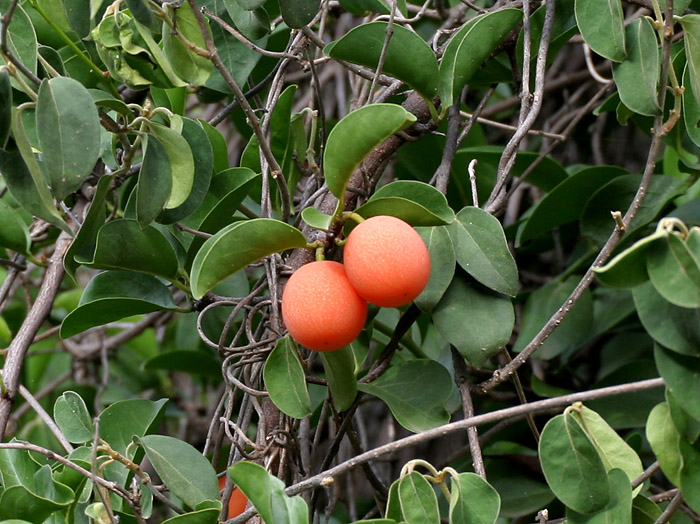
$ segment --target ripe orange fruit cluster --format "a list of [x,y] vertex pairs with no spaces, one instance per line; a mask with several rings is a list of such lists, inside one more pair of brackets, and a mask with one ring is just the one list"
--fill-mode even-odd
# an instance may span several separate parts
[[422,292],[430,277],[430,257],[426,245],[416,231],[404,221],[390,216],[375,216],[360,223],[350,233],[344,248],[344,264],[330,261],[317,261],[302,266],[288,280],[282,298],[282,316],[290,335],[299,343],[310,349],[318,351],[330,351],[338,349],[350,343],[360,334],[366,319],[368,302],[381,307],[397,307],[410,303]]

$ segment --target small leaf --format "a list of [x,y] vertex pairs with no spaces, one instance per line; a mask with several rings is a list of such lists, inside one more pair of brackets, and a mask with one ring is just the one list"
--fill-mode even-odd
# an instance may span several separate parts
[[575,0],[575,12],[577,24],[584,40],[594,52],[615,62],[620,62],[624,60],[627,54],[625,48],[625,38],[624,17],[620,0]]
[[67,391],[60,396],[56,401],[54,405],[54,418],[57,424],[67,439],[73,443],[83,443],[92,440],[94,436],[94,429],[91,418],[84,401],[78,394],[72,391]]
[[338,198],[343,198],[346,186],[351,177],[364,158],[378,146],[391,136],[416,121],[416,117],[399,105],[389,104],[371,104],[356,110],[345,116],[331,131],[328,138],[324,155],[324,169],[326,181],[332,194]]
[[655,343],[654,356],[658,371],[665,382],[667,387],[675,397],[685,399],[681,406],[695,420],[700,420],[700,381],[696,380],[700,373],[700,358],[691,357],[679,354],[666,349]]
[[457,215],[456,220],[447,228],[455,249],[457,261],[461,267],[475,279],[485,286],[495,291],[515,297],[518,285],[518,276],[517,267],[508,247],[503,229],[499,221],[487,212],[475,207],[465,207]]
[[351,347],[347,346],[335,351],[325,352],[320,353],[326,374],[326,377],[335,408],[339,411],[346,411],[353,403],[357,394],[357,380],[355,376],[355,358]]
[[390,215],[401,219],[415,227],[422,226],[435,226],[444,225],[454,222],[455,214],[449,206],[444,195],[432,186],[423,182],[402,180],[390,183],[377,190],[364,205],[361,206],[355,211],[364,218],[380,215]]
[[301,29],[313,20],[319,10],[320,4],[320,0],[279,0],[281,14],[284,21],[291,29]]
[[123,271],[106,271],[95,276],[86,287],[81,298],[79,307],[64,318],[60,332],[61,338],[68,338],[89,328],[101,325],[133,315],[163,310],[178,310],[177,306],[174,301],[171,292],[154,276]]
[[501,500],[497,491],[484,479],[474,473],[460,473],[456,478],[452,476],[450,484],[451,497],[449,510],[450,522],[455,524],[460,523],[487,523],[496,522],[501,508]]
[[470,283],[461,276],[456,276],[434,310],[433,317],[434,322],[441,335],[457,348],[460,353],[470,364],[478,368],[505,346],[510,338],[515,320],[512,303],[507,297],[489,291],[480,286]]
[[450,40],[443,54],[439,70],[439,93],[443,110],[452,105],[455,99],[499,44],[522,19],[522,11],[512,8],[507,8],[474,17],[457,32]]
[[314,207],[305,207],[301,213],[301,217],[304,222],[315,229],[326,231],[330,228],[333,220],[333,216],[324,213]]
[[285,336],[278,341],[275,347],[268,356],[265,363],[263,375],[266,388],[273,402],[282,412],[291,417],[300,419],[309,416],[313,411],[306,381],[305,371],[300,361],[295,344],[289,337]]
[[686,86],[682,95],[683,105],[683,120],[685,125],[685,129],[688,136],[696,146],[700,146],[700,128],[698,124],[700,121],[700,98],[696,96],[694,88],[688,88],[687,86],[691,85],[690,70],[689,64],[687,63],[683,74],[682,85]]
[[194,158],[188,142],[180,133],[172,128],[152,122],[150,126],[152,132],[164,147],[170,160],[172,181],[170,193],[164,206],[166,211],[178,207],[186,201],[192,189],[195,172]]
[[574,417],[570,414],[554,416],[545,426],[542,432],[539,444],[539,456],[543,471],[548,484],[557,497],[568,507],[580,513],[592,513],[602,509],[610,502],[610,487],[607,473],[594,445]]
[[[198,85],[203,85],[209,77],[214,66],[211,60],[188,49],[176,36],[179,32],[186,40],[202,49],[206,49],[206,43],[199,25],[188,3],[182,3],[177,10],[177,31],[172,31],[167,24],[163,24],[162,44],[165,57],[170,63],[175,73],[182,79],[191,84]],[[163,61],[159,60],[161,67]]]
[[629,479],[621,469],[612,469],[609,474],[610,484],[610,502],[601,510],[595,513],[589,514],[582,514],[568,508],[566,514],[568,524],[632,524],[632,491]]
[[[434,53],[423,39],[417,34],[399,25],[394,25],[392,35],[385,53],[382,72],[401,80],[421,94],[426,100],[431,101],[437,90],[438,74],[438,65]],[[376,69],[379,62],[386,38],[387,22],[379,21],[359,25],[324,48],[324,54],[338,60],[344,60]]]
[[31,241],[28,227],[17,211],[7,205],[4,201],[0,201],[0,224],[2,224],[2,228],[0,228],[0,246],[4,247],[21,254],[27,254],[31,245]]
[[144,135],[144,151],[143,160],[139,176],[139,180],[136,190],[136,217],[140,225],[144,227],[153,221],[161,212],[165,206],[171,193],[173,180],[170,159],[167,149],[155,135]]
[[679,448],[680,436],[672,421],[669,406],[666,401],[655,406],[650,413],[646,425],[646,437],[658,462],[664,474],[672,484],[678,486],[680,483],[680,478],[681,458]]
[[100,124],[97,110],[88,91],[79,81],[66,77],[58,77],[43,81],[39,89],[36,111],[36,127],[44,165],[50,177],[52,191],[58,201],[62,201],[70,194],[80,188],[94,167],[100,154]]
[[684,42],[687,60],[688,76],[690,81],[690,85],[696,100],[700,100],[700,15],[696,14],[691,14],[680,17],[680,22],[685,34]]
[[440,518],[437,497],[430,483],[420,474],[414,471],[399,480],[398,493],[405,524],[440,524]]
[[176,438],[162,435],[148,435],[140,438],[136,437],[137,442],[142,445],[148,458],[156,472],[172,494],[178,497],[188,506],[193,507],[203,501],[219,499],[219,491],[216,473],[210,462],[197,450],[189,444]]
[[[191,273],[191,289],[195,298],[199,299],[228,276],[251,263],[271,254],[293,248],[306,247],[306,239],[299,230],[283,222],[271,219],[261,218],[236,222],[224,228],[212,237],[206,240],[193,261]],[[241,246],[246,246],[246,250],[241,250]]]
[[446,227],[431,227],[429,228],[417,228],[417,231],[428,247],[431,261],[431,271],[427,286],[415,300],[416,305],[423,311],[430,311],[437,305],[452,281],[456,266],[456,259],[453,245]]
[[[658,45],[655,32],[650,23],[645,17],[640,17],[626,27],[627,57],[623,62],[613,67],[613,75],[622,103],[633,112],[645,115],[652,116],[660,114],[661,110],[658,103],[658,87],[660,71]],[[582,2],[578,0],[577,4]]]
[[[37,72],[38,43],[33,22],[21,5],[16,5],[12,18],[12,22],[7,28],[7,46],[14,56],[30,71],[36,75]],[[14,88],[23,91],[22,86],[15,78],[11,78],[11,83]],[[4,16],[9,6],[9,2],[3,2],[2,8]],[[31,85],[33,84],[25,75],[18,70],[18,74],[22,75],[24,81]]]
[[10,136],[12,117],[12,90],[8,71],[6,69],[0,72],[0,149],[4,149]]
[[658,245],[660,240],[666,237],[668,233],[664,231],[658,231],[641,239],[631,246],[619,253],[602,267],[592,268],[597,277],[604,285],[620,289],[631,289],[644,283],[649,279],[647,271],[647,252],[653,246]]
[[[388,405],[397,422],[410,431],[419,432],[444,424],[449,420],[449,415],[445,409],[445,404],[452,391],[452,382],[446,369],[435,361],[423,359],[419,359],[400,363],[392,366],[380,377],[372,383],[358,383],[358,389],[363,392],[371,394],[380,398]],[[422,384],[420,388],[414,387],[418,383]]]
[[651,283],[662,296],[671,303],[681,307],[690,308],[700,307],[700,267],[680,235],[676,233],[671,233],[665,237],[665,242],[661,242],[656,245],[654,250],[650,250],[647,254],[647,269]]

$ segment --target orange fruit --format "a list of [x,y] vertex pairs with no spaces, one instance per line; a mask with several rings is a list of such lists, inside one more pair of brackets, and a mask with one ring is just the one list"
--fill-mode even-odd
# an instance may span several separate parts
[[[240,489],[234,487],[229,500],[228,511],[226,518],[230,519],[239,515],[245,511],[248,501],[246,497]],[[226,476],[219,477],[219,489],[223,491],[226,480]]]
[[344,347],[355,339],[363,329],[367,313],[367,303],[357,293],[349,282],[343,265],[337,262],[324,260],[306,264],[294,272],[286,284],[282,299],[282,314],[284,322],[291,336],[299,343],[312,350],[321,351],[331,351]]
[[384,307],[397,307],[410,303],[420,294],[427,284],[430,274],[430,258],[428,250],[420,235],[407,223],[395,217],[380,215],[367,219],[356,226],[349,234],[344,249],[344,264],[348,278],[359,295],[372,304]]

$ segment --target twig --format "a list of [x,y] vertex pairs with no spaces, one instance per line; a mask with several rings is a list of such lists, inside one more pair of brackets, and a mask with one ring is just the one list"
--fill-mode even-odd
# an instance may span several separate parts
[[388,50],[389,45],[394,32],[393,28],[395,15],[397,8],[397,0],[390,0],[390,11],[389,18],[385,33],[385,38],[383,43],[375,73],[370,86],[367,98],[367,104],[372,104],[373,95],[375,88],[382,71]]
[[472,196],[472,203],[474,207],[479,208],[479,201],[477,183],[475,169],[477,163],[477,159],[472,159],[468,166],[468,171],[469,177]]
[[666,524],[670,520],[672,516],[680,507],[683,501],[683,496],[679,489],[677,494],[673,498],[669,504],[663,512],[655,522],[654,524]]
[[68,453],[72,453],[74,448],[57,425],[53,419],[44,409],[38,401],[27,388],[20,384],[19,389],[20,394],[39,416],[66,451]]
[[446,194],[448,186],[452,165],[457,151],[460,122],[460,111],[461,95],[455,101],[448,111],[448,123],[447,134],[441,162],[432,178],[435,186],[441,193]]

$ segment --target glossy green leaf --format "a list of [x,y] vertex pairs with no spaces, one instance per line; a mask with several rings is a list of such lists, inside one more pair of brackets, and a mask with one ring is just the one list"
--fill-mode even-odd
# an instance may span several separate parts
[[364,158],[389,137],[416,121],[416,117],[399,105],[389,104],[371,104],[356,110],[345,116],[331,131],[328,137],[324,157],[324,172],[327,184],[332,194],[339,198],[343,197],[347,183]]
[[602,509],[610,502],[610,485],[607,472],[595,446],[572,414],[556,415],[544,426],[539,443],[539,456],[543,471],[548,484],[557,497],[569,508],[580,513],[592,513]]
[[680,482],[679,486],[683,493],[683,497],[686,504],[695,511],[700,511],[700,442],[696,442],[692,444],[681,438],[679,442],[679,448],[681,456]]
[[653,339],[663,346],[676,352],[690,356],[700,356],[700,311],[696,308],[683,308],[670,303],[659,293],[651,283],[647,282],[633,289],[634,302],[640,320],[645,329]]
[[194,157],[188,142],[180,133],[169,127],[152,122],[150,126],[152,132],[157,138],[166,151],[170,162],[172,180],[170,192],[164,206],[166,210],[175,208],[183,204],[189,196],[192,190],[195,173]]
[[9,74],[6,69],[0,72],[0,149],[4,149],[10,136],[12,117],[12,91]]
[[219,499],[219,491],[216,473],[210,462],[196,449],[189,444],[176,438],[162,435],[146,435],[137,440],[143,447],[150,462],[158,475],[168,488],[171,493],[179,498],[190,507],[194,507],[202,501]]
[[114,450],[132,459],[138,454],[132,445],[132,436],[143,436],[155,432],[162,421],[165,414],[165,406],[168,399],[162,399],[155,401],[144,399],[129,399],[115,402],[104,409],[100,415],[100,437],[110,444]]
[[654,250],[650,250],[647,255],[647,269],[651,283],[664,298],[673,304],[681,307],[690,308],[700,307],[700,266],[679,234],[672,233],[666,236],[664,243],[659,243]]
[[679,448],[680,436],[672,421],[669,406],[666,401],[655,406],[649,415],[646,426],[646,437],[659,464],[663,472],[672,484],[678,486],[680,483],[680,478],[681,458]]
[[144,227],[153,221],[161,212],[166,205],[170,196],[173,183],[172,168],[168,151],[164,145],[155,135],[144,135],[144,151],[143,160],[139,176],[139,180],[136,190],[136,215],[139,225]]
[[[578,283],[578,277],[571,277],[564,281],[553,281],[534,291],[527,299],[522,315],[522,322],[519,335],[513,349],[516,353],[522,351],[544,326],[550,318],[566,301]],[[589,339],[593,325],[593,300],[589,290],[585,290],[570,312],[539,348],[536,353],[539,358],[546,360],[550,359],[566,351],[578,348]]]
[[310,23],[319,11],[320,4],[320,0],[279,0],[280,10],[284,21],[291,29],[300,29]]
[[678,401],[671,391],[667,389],[665,392],[666,399],[670,413],[671,419],[676,429],[683,439],[687,440],[690,443],[695,443],[700,436],[700,420],[692,418],[684,409],[682,401]]
[[13,486],[4,490],[0,496],[0,519],[8,519],[35,522],[44,522],[53,513],[65,509],[70,503],[75,495],[67,486],[47,481],[41,488],[36,488],[37,494],[23,486]]
[[440,301],[434,309],[433,320],[441,335],[457,348],[469,363],[477,368],[482,366],[488,359],[499,352],[507,343],[511,335],[515,320],[512,302],[503,295],[494,293],[469,282],[462,277],[456,276]]
[[700,381],[696,380],[700,373],[700,358],[690,357],[676,353],[656,344],[654,348],[654,356],[659,374],[663,377],[667,387],[676,398],[683,399],[681,406],[687,413],[697,420],[700,420]]
[[456,478],[452,477],[450,481],[450,489],[451,497],[449,509],[450,524],[465,523],[484,524],[496,522],[501,508],[501,499],[497,491],[485,480],[474,473],[460,473]]
[[333,220],[333,215],[326,214],[314,207],[305,207],[301,213],[301,217],[304,222],[315,229],[326,231],[330,228]]
[[163,521],[162,524],[216,524],[220,513],[220,509],[212,508],[208,509],[203,509],[175,516]]
[[649,279],[647,271],[647,252],[663,240],[668,233],[664,231],[658,231],[641,239],[631,246],[619,253],[602,267],[593,268],[599,281],[608,286],[620,289],[631,289],[644,283]]
[[212,61],[189,50],[177,37],[178,33],[188,40],[202,49],[206,49],[206,44],[199,25],[188,3],[182,3],[177,10],[177,32],[173,32],[167,24],[163,24],[162,44],[165,57],[169,60],[175,73],[183,80],[194,85],[203,85],[209,77],[214,66]]
[[[204,242],[194,259],[191,272],[191,287],[194,297],[199,299],[220,282],[228,276],[251,263],[271,254],[293,248],[303,247],[307,244],[304,235],[297,229],[281,221],[261,218],[236,222],[224,228],[215,235]],[[240,246],[247,246],[244,251]]]
[[21,254],[27,254],[31,244],[29,230],[24,221],[16,210],[7,205],[4,201],[0,201],[0,224],[2,224],[2,228],[0,228],[0,246],[4,247]]
[[275,347],[268,356],[265,363],[263,375],[266,388],[272,401],[282,412],[291,417],[300,419],[309,416],[313,411],[306,381],[305,373],[295,343],[286,335],[278,341]]
[[[437,90],[438,76],[438,65],[434,53],[423,39],[417,34],[399,25],[394,25],[392,35],[385,53],[382,72],[401,80],[421,94],[427,100],[431,101]],[[360,25],[354,28],[337,40],[324,47],[324,53],[332,58],[360,64],[376,70],[385,41],[388,22],[378,21]]]
[[176,371],[191,374],[195,374],[220,379],[222,373],[220,360],[212,354],[208,352],[188,350],[172,350],[158,355],[148,360],[144,364],[144,369],[149,370],[159,370]]
[[[2,484],[4,488],[15,486],[19,486],[32,487],[34,476],[41,466],[35,461],[34,461],[28,451],[17,449],[0,449],[0,474],[2,478]],[[17,442],[14,438],[10,442]]]
[[129,316],[163,310],[178,310],[169,289],[154,276],[123,271],[106,271],[95,276],[86,287],[81,298],[79,307],[64,318],[60,332],[62,338],[67,338],[92,327],[99,326]]
[[518,286],[518,273],[516,264],[508,248],[503,228],[498,220],[487,212],[475,207],[465,207],[457,214],[456,220],[447,228],[454,246],[457,261],[461,267],[475,279],[485,286],[497,292],[512,296],[516,294]]
[[399,499],[399,491],[398,493],[400,479],[398,479],[392,483],[389,489],[385,517],[396,522],[403,522],[403,516]]
[[71,442],[76,443],[82,443],[93,440],[94,435],[94,429],[92,421],[84,401],[81,396],[72,391],[67,391],[57,398],[54,404],[54,419],[66,438]]
[[543,198],[539,201],[523,226],[518,232],[517,243],[521,245],[529,240],[545,233],[551,232],[553,228],[577,220],[586,202],[602,185],[619,176],[628,174],[627,170],[614,166],[590,166],[565,179]]
[[423,311],[430,311],[437,305],[452,281],[456,266],[456,258],[453,244],[446,227],[431,227],[429,228],[420,228],[416,230],[424,241],[430,254],[431,266],[430,278],[425,288],[415,300],[416,305]]
[[632,508],[632,518],[634,524],[654,524],[663,511],[653,502],[647,498],[641,495],[639,495],[634,498]]
[[244,9],[248,10],[252,10],[262,6],[266,0],[234,0]]
[[100,154],[100,124],[97,109],[92,103],[90,94],[80,82],[66,77],[58,77],[43,81],[39,89],[36,111],[36,127],[44,165],[49,175],[52,191],[57,200],[61,201],[81,187],[92,170]]
[[89,267],[104,269],[114,269],[127,270],[159,276],[172,280],[176,280],[178,275],[178,262],[176,254],[171,244],[159,230],[151,226],[146,226],[143,230],[135,219],[118,219],[103,225],[97,236],[95,251],[92,259],[84,259],[78,256],[77,261]]
[[[445,409],[445,404],[452,391],[452,383],[449,374],[445,368],[436,362],[425,359],[417,359],[392,365],[384,374],[371,383],[358,383],[358,390],[378,397],[386,403],[399,424],[409,430],[417,433],[446,423],[449,419],[449,415]],[[414,386],[421,383],[420,389]]]
[[256,9],[248,10],[240,6],[238,0],[224,0],[224,4],[227,12],[238,31],[250,40],[257,40],[262,38],[270,32],[270,21],[266,11],[263,9]]
[[627,56],[625,60],[613,67],[613,75],[622,103],[632,111],[639,114],[652,116],[660,114],[661,110],[659,105],[657,92],[660,72],[658,45],[655,32],[650,23],[645,17],[640,17],[627,26],[625,30],[627,47]]
[[683,119],[687,135],[696,146],[700,146],[700,128],[698,125],[700,122],[700,98],[696,96],[693,88],[687,88],[691,84],[690,73],[690,69],[687,64],[683,74],[682,85],[687,86],[682,94],[683,108]]
[[365,204],[357,208],[356,212],[366,218],[379,215],[390,215],[401,219],[415,227],[422,226],[435,226],[444,225],[454,222],[455,214],[449,206],[444,195],[432,186],[423,182],[402,180],[390,183],[378,189]]
[[[17,5],[13,13],[11,24],[7,27],[7,46],[15,57],[29,70],[36,75],[37,67],[38,46],[36,32],[32,21],[25,10],[22,5]],[[11,77],[11,84],[15,89],[22,90],[20,83],[15,79]],[[33,84],[25,75],[18,70],[18,74],[22,75],[24,81],[31,85]],[[4,14],[9,5],[9,2],[3,2],[2,9]]]
[[214,173],[217,174],[229,168],[228,151],[228,146],[224,137],[220,131],[206,121],[200,119],[198,122],[205,132],[209,140],[213,153],[213,165]]
[[522,13],[519,9],[507,8],[474,17],[457,32],[450,40],[443,54],[439,72],[439,92],[442,106],[445,110],[452,104],[465,85],[469,83],[473,76],[500,43],[522,19]]
[[355,359],[351,346],[346,346],[338,350],[320,353],[329,387],[335,408],[339,411],[346,411],[353,403],[357,394],[357,380],[355,376]]
[[440,524],[440,518],[437,497],[430,483],[422,475],[414,471],[400,479],[398,487],[398,492],[399,500],[404,518],[405,524]]
[[308,507],[300,496],[289,497],[284,493],[285,485],[281,480],[270,474],[261,466],[251,462],[241,461],[228,468],[228,474],[234,482],[243,492],[254,506],[264,521],[277,524],[308,524]]
[[578,27],[584,40],[594,52],[615,62],[622,62],[627,55],[625,47],[625,38],[624,17],[620,0],[575,0],[575,14]]
[[571,509],[567,509],[566,514],[567,518],[566,522],[570,524],[633,524],[632,517],[632,491],[629,479],[621,469],[614,469],[609,472],[610,486],[610,501],[606,507],[596,513],[588,514],[578,513]]
[[[689,14],[680,18],[680,22],[685,34],[684,40],[687,62],[689,85],[692,90],[696,100],[700,100],[700,15],[696,14]],[[687,90],[688,84],[684,84]]]

